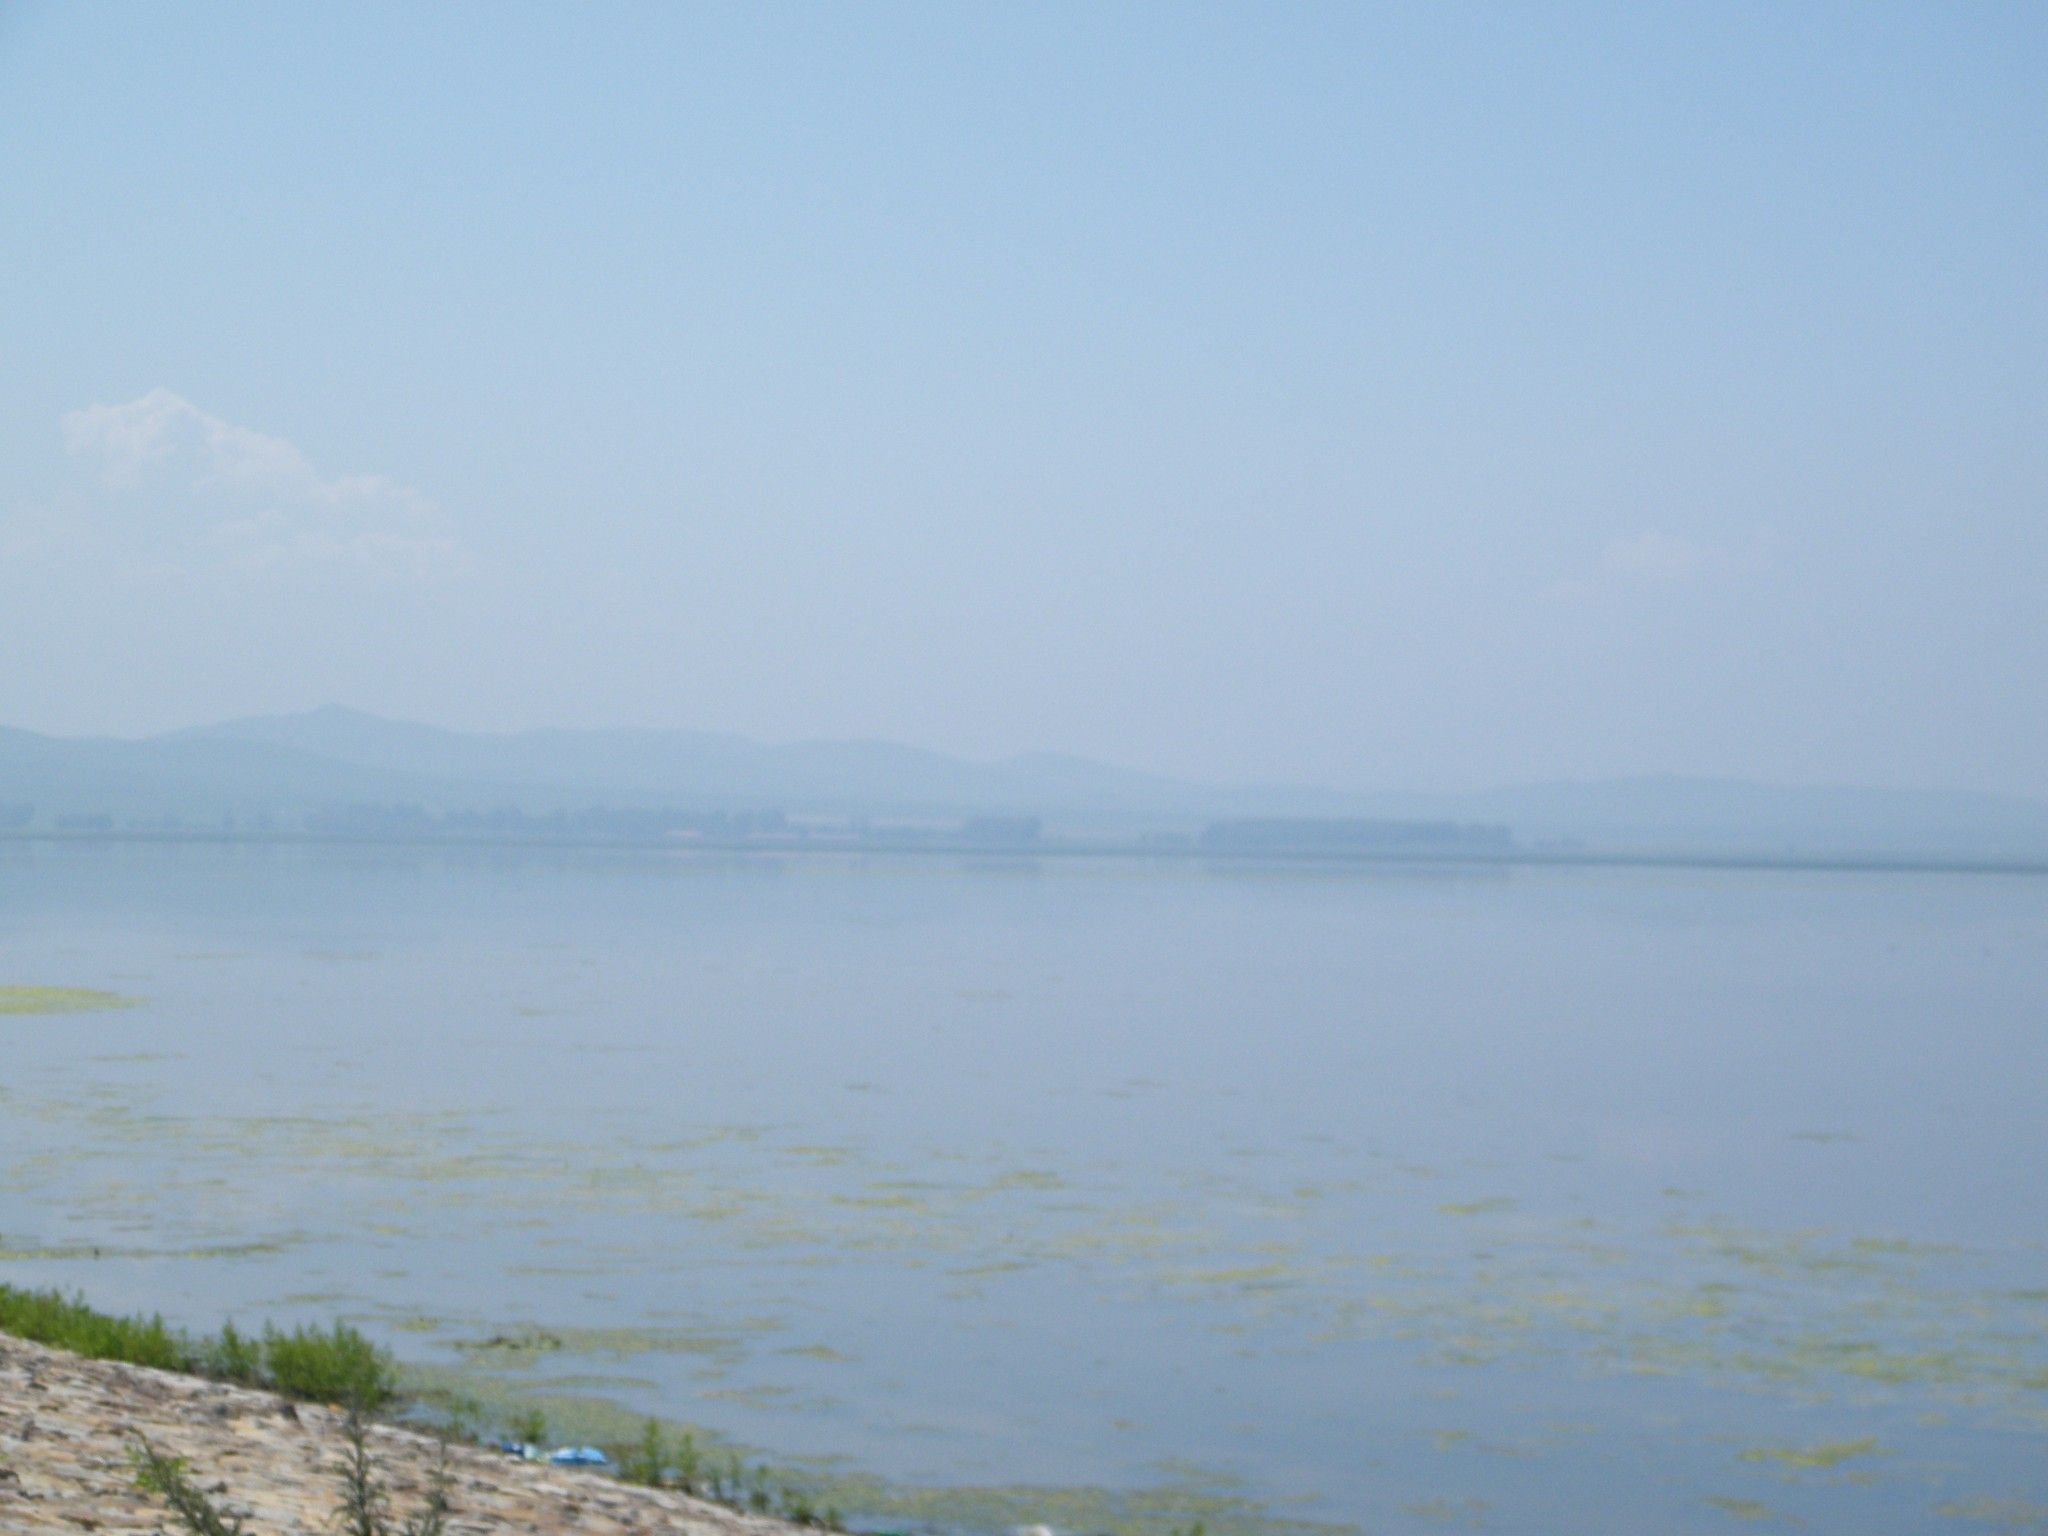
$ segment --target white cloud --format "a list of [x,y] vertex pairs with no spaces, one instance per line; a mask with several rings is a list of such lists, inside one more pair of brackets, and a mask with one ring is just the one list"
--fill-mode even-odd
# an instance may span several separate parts
[[93,465],[98,483],[94,509],[121,522],[155,556],[222,564],[250,573],[327,568],[386,578],[423,578],[446,572],[456,564],[458,549],[443,529],[433,500],[411,487],[380,475],[323,476],[293,443],[211,415],[169,389],[158,388],[128,403],[91,405],[64,415],[61,425],[67,452]]

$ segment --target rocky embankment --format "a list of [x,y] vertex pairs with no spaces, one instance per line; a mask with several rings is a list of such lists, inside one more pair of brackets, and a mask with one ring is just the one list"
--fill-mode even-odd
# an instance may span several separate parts
[[[245,1518],[251,1536],[326,1536],[333,1531],[345,1443],[340,1412],[238,1387],[125,1364],[88,1360],[0,1334],[0,1531],[12,1535],[173,1531],[163,1504],[138,1491],[129,1450],[143,1436],[161,1453],[186,1459],[192,1479],[222,1510]],[[450,1449],[451,1536],[509,1533],[536,1536],[655,1536],[798,1536],[800,1528],[672,1493],[624,1485],[601,1475],[519,1461],[460,1445]],[[399,1519],[421,1507],[441,1447],[428,1435],[379,1425],[370,1432],[370,1449]]]

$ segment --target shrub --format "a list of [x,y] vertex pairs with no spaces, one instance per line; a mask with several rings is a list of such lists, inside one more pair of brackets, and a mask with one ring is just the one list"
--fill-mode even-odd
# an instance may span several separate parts
[[683,1492],[693,1496],[699,1493],[703,1474],[703,1457],[690,1430],[683,1430],[674,1448],[673,1474],[676,1486]]
[[160,1315],[121,1317],[91,1308],[82,1298],[51,1290],[34,1291],[0,1283],[0,1332],[88,1357],[176,1371],[192,1372],[272,1389],[289,1396],[333,1403],[357,1403],[367,1412],[386,1406],[395,1394],[395,1373],[389,1357],[355,1329],[339,1322],[326,1330],[303,1326],[288,1333],[267,1327],[260,1340],[239,1332],[231,1322],[216,1336],[196,1341],[165,1324]]
[[635,1448],[616,1458],[619,1470],[618,1474],[622,1481],[657,1488],[664,1486],[667,1463],[667,1447],[658,1421],[651,1418],[645,1422],[641,1439]]
[[247,1384],[261,1384],[266,1380],[262,1340],[241,1333],[230,1320],[216,1338],[204,1342],[198,1351],[197,1367],[202,1373],[225,1380]]
[[272,1327],[265,1330],[262,1347],[267,1383],[280,1393],[316,1401],[351,1405],[371,1413],[387,1404],[395,1394],[395,1374],[389,1356],[352,1327],[338,1321],[327,1331],[306,1325],[287,1333]]
[[190,1370],[195,1363],[190,1344],[159,1317],[118,1317],[91,1309],[80,1296],[67,1297],[56,1290],[30,1291],[0,1283],[0,1330],[26,1340],[46,1344],[91,1358],[117,1361],[169,1370]]

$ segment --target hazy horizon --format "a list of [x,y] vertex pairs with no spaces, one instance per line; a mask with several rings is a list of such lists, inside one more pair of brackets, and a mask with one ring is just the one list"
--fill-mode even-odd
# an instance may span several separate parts
[[[1783,781],[1727,775],[1691,775],[1668,771],[1551,779],[1480,781],[1454,788],[1425,784],[1371,784],[1275,779],[1259,781],[1172,774],[1147,764],[1041,747],[1026,747],[1014,753],[985,756],[948,752],[929,743],[869,735],[761,737],[689,726],[644,726],[629,724],[567,726],[551,722],[501,727],[464,728],[429,719],[387,714],[331,701],[303,709],[198,720],[142,732],[33,732],[56,741],[152,742],[236,726],[336,716],[464,736],[499,738],[555,734],[635,734],[696,736],[770,748],[790,748],[871,745],[931,753],[973,765],[999,765],[1036,759],[1076,762],[1199,788],[1309,790],[1370,798],[1376,795],[1447,799],[1515,789],[1572,786],[1592,789],[1659,782],[1717,784],[1779,790],[1863,790],[1988,798],[2048,807],[2048,796],[1986,790],[1956,783],[1903,783],[1876,779],[1859,781]],[[0,721],[0,731],[12,723]]]
[[1202,782],[1441,790],[1665,773],[1786,784],[1902,784],[2048,797],[2048,536],[2041,528],[2048,371],[2043,13],[1831,6],[1491,11],[656,8],[127,8],[25,4],[0,15],[0,219],[29,232],[0,251],[11,291],[0,421],[0,722],[51,734],[133,735],[330,703],[462,729],[618,726],[911,743],[979,761],[1055,751]]

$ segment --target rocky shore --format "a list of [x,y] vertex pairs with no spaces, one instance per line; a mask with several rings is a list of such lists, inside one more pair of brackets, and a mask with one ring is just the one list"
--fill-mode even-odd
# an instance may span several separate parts
[[[245,1519],[251,1536],[325,1536],[333,1530],[345,1447],[341,1413],[253,1390],[126,1364],[89,1360],[0,1334],[0,1531],[15,1536],[62,1532],[155,1533],[172,1531],[163,1504],[138,1491],[130,1452],[139,1437],[188,1463],[191,1477],[223,1510]],[[451,1447],[451,1535],[632,1536],[797,1536],[801,1528],[668,1492],[629,1486],[599,1474],[518,1461],[483,1449]],[[370,1449],[399,1516],[420,1507],[442,1447],[432,1436],[379,1425],[370,1431]]]

